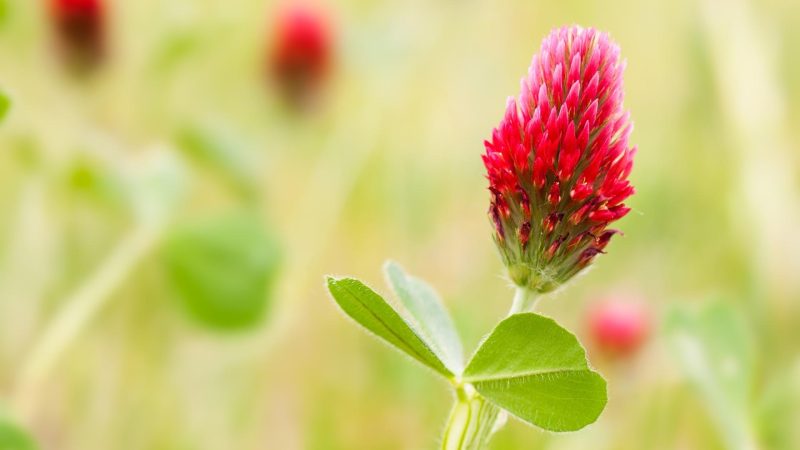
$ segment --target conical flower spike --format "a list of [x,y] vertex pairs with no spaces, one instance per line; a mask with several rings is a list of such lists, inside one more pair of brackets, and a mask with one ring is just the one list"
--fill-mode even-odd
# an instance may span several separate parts
[[487,170],[491,200],[489,215],[495,229],[494,238],[512,280],[516,285],[542,293],[553,290],[590,264],[617,231],[608,229],[608,225],[626,215],[630,210],[623,202],[635,192],[628,179],[636,149],[627,144],[633,126],[622,104],[623,96],[622,76],[625,65],[619,58],[619,48],[606,34],[593,29],[573,26],[555,30],[543,41],[539,54],[534,56],[527,77],[523,78],[519,98],[509,98],[504,118],[485,144],[484,164]]

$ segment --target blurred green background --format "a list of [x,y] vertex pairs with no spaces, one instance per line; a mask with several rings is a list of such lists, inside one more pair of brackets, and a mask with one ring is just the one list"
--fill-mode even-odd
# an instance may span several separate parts
[[[488,198],[480,153],[543,38],[553,27],[576,23],[610,32],[627,60],[625,100],[636,126],[631,141],[639,146],[633,173],[632,213],[617,225],[624,231],[585,275],[540,303],[540,309],[586,340],[585,312],[601,299],[621,295],[642,299],[655,319],[646,346],[626,360],[608,360],[589,349],[589,358],[609,380],[609,405],[597,423],[573,434],[548,434],[512,420],[493,439],[491,449],[800,448],[800,112],[800,1],[774,0],[497,2],[488,0],[345,1],[315,5],[331,22],[334,49],[331,73],[313,109],[288,109],[265,71],[279,5],[261,0],[143,0],[108,4],[108,56],[90,76],[70,73],[57,56],[45,1],[1,0],[0,5],[0,90],[12,103],[0,130],[0,406],[0,423],[27,431],[42,449],[435,449],[452,401],[446,385],[407,358],[368,337],[341,314],[324,291],[323,274],[356,275],[387,294],[379,267],[389,257],[438,287],[470,350],[507,311],[512,294],[490,237]],[[0,426],[0,448],[15,437]]]

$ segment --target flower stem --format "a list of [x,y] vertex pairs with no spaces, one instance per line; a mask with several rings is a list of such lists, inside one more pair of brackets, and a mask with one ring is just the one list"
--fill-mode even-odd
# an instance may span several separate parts
[[469,385],[464,385],[456,387],[456,402],[450,414],[444,433],[441,450],[480,450],[485,448],[498,422],[500,410],[475,393],[473,388]]
[[511,308],[508,314],[510,316],[522,312],[532,311],[535,307],[540,297],[533,291],[527,288],[518,286],[516,289]]
[[47,327],[33,348],[21,369],[13,403],[17,414],[24,416],[28,415],[36,399],[39,384],[48,374],[56,364],[59,358],[101,308],[106,304],[113,291],[126,277],[141,259],[154,248],[160,234],[160,228],[152,224],[143,224],[132,231],[118,246],[94,274],[69,298],[64,301],[64,307]]
[[[507,414],[481,397],[469,383],[457,383],[456,388],[456,402],[451,411],[444,433],[442,444],[442,450],[480,450],[485,448],[492,434],[504,425]],[[537,294],[532,290],[521,287],[517,287],[508,316],[522,312],[533,310],[538,299]]]

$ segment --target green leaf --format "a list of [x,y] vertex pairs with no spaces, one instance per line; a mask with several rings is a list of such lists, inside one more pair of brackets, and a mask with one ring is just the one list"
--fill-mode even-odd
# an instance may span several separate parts
[[453,322],[436,292],[430,285],[420,279],[406,274],[396,262],[388,261],[383,268],[391,286],[399,299],[408,311],[413,323],[420,332],[424,340],[439,358],[452,373],[461,373],[463,369],[463,350],[461,342]]
[[113,207],[126,207],[126,197],[130,195],[120,177],[112,168],[106,167],[100,162],[84,154],[79,154],[69,163],[64,177],[66,186],[84,198],[89,198]]
[[173,215],[176,208],[183,200],[188,188],[189,177],[184,163],[175,153],[172,147],[160,144],[148,148],[141,153],[136,164],[120,167],[126,190],[130,193],[131,207],[138,220],[154,223],[158,223],[168,220]]
[[571,431],[580,429],[596,420],[607,402],[606,383],[600,375],[589,368],[584,351],[576,337],[550,319],[533,313],[525,313],[511,316],[502,321],[481,345],[465,370],[464,381],[472,384],[478,392],[491,402],[529,423],[551,431]]
[[6,418],[0,417],[0,450],[36,450],[38,447],[32,437],[24,430],[7,420]]
[[417,331],[405,320],[378,294],[358,280],[350,278],[336,279],[328,276],[327,281],[328,288],[334,299],[344,312],[358,323],[379,337],[385,340],[423,364],[448,377],[452,377],[453,373],[449,370],[426,343]]
[[164,38],[159,46],[157,51],[153,54],[152,66],[157,75],[164,75],[184,61],[200,46],[200,40],[197,35],[188,30],[176,30]]
[[7,0],[0,0],[0,30],[2,30],[7,24],[11,15],[11,9]]
[[0,89],[0,122],[4,119],[11,107],[11,102],[10,98],[6,95],[7,94]]
[[754,422],[757,426],[759,440],[763,447],[776,450],[785,450],[796,449],[800,443],[800,428],[796,424],[800,423],[800,360],[792,366],[781,367],[767,376],[765,389],[761,392],[756,401]]
[[189,224],[178,228],[168,237],[165,248],[166,264],[170,280],[189,314],[204,324],[213,328],[230,330],[248,328],[260,322],[266,309],[272,287],[275,282],[280,262],[280,252],[276,239],[269,235],[257,219],[246,213],[234,213]]
[[691,379],[703,386],[711,386],[731,402],[724,409],[734,406],[742,409],[748,406],[753,376],[754,356],[752,337],[742,318],[731,305],[721,302],[716,302],[705,306],[701,311],[695,313],[675,308],[668,317],[666,327],[680,362]]
[[185,127],[178,137],[179,146],[195,160],[211,168],[221,175],[222,179],[238,193],[246,197],[253,195],[257,192],[257,173],[254,169],[254,165],[248,156],[246,146],[241,142],[238,134],[226,129],[216,122],[210,122],[199,126]]
[[703,398],[703,402],[719,429],[720,437],[726,441],[731,448],[757,448],[749,414],[751,409],[750,400],[753,380],[754,348],[750,331],[743,319],[731,305],[723,302],[716,302],[707,305],[697,314],[677,308],[671,312],[666,323],[666,329],[679,364],[693,386]]

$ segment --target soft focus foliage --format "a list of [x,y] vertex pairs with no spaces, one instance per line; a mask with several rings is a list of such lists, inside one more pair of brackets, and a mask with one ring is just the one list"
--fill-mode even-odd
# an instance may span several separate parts
[[[762,448],[799,449],[800,309],[800,107],[800,2],[789,0],[566,1],[412,0],[400,2],[345,0],[317,5],[332,25],[335,52],[316,107],[288,112],[282,95],[267,79],[277,17],[285,3],[261,0],[107,1],[104,56],[91,72],[77,75],[67,66],[53,26],[49,1],[0,0],[0,92],[12,102],[0,124],[0,400],[13,423],[35,438],[40,448],[57,450],[224,449],[416,450],[435,447],[452,402],[443,381],[355,329],[328,297],[322,274],[358,274],[385,299],[393,298],[378,268],[389,257],[437,288],[467,349],[474,349],[507,312],[511,295],[485,213],[490,199],[481,158],[483,143],[505,112],[503,99],[520,93],[519,81],[552,28],[579,23],[609,32],[625,58],[625,106],[637,123],[630,140],[640,148],[629,180],[638,192],[625,203],[632,211],[613,225],[623,231],[568,288],[543,297],[536,309],[569,330],[579,330],[589,307],[605,292],[639,292],[653,313],[651,335],[634,357],[611,364],[587,344],[587,360],[608,382],[608,405],[598,421],[576,433],[544,433],[513,419],[492,439],[492,449],[718,449],[729,443],[718,409],[744,404],[749,414],[732,411]],[[244,208],[252,225],[277,240],[282,257],[262,318],[236,333],[218,333],[187,317],[184,299],[164,268],[168,231]],[[37,387],[38,400],[17,409],[20,373],[43,332],[131,235],[141,229],[158,233]],[[741,337],[752,346],[746,391],[731,387],[734,398],[709,402],[675,350],[664,317],[680,310],[686,319],[682,342],[707,354],[707,374],[719,375],[734,332],[702,314],[711,299],[727,305],[748,332]]]
[[0,449],[5,450],[36,450],[37,447],[33,439],[23,430],[13,423],[8,419],[4,417],[0,417]]
[[169,278],[188,312],[195,318],[213,327],[225,329],[245,328],[257,324],[263,317],[276,280],[280,254],[275,238],[267,234],[262,223],[248,213],[234,212],[177,227],[170,235],[165,245],[165,262]]

